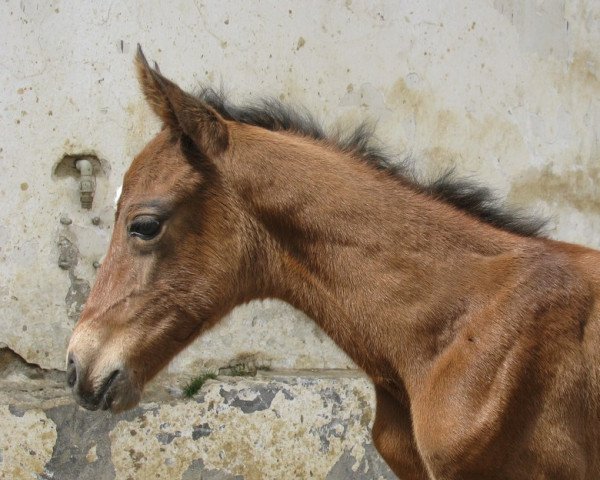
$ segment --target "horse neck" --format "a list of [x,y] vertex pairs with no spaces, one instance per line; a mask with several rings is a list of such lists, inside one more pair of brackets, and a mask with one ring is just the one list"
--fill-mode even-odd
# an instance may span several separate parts
[[417,374],[420,365],[425,365],[466,309],[465,299],[486,283],[490,260],[518,247],[522,239],[490,227],[447,205],[418,193],[407,183],[380,172],[347,154],[311,141],[268,132],[264,138],[251,137],[252,145],[230,172],[243,203],[260,234],[260,254],[264,290],[259,296],[280,298],[308,314],[360,366],[374,377],[401,377],[405,382],[410,372]]

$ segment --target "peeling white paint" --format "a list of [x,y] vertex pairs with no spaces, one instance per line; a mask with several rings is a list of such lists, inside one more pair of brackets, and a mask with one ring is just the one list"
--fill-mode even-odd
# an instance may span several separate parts
[[119,199],[120,199],[122,192],[122,185],[119,185],[116,191],[114,200],[114,204],[115,208],[117,207]]

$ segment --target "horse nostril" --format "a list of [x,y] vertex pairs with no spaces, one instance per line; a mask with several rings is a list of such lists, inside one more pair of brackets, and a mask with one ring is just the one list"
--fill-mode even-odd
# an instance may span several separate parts
[[74,387],[77,381],[77,368],[76,363],[71,352],[68,357],[67,368],[67,383],[70,388]]

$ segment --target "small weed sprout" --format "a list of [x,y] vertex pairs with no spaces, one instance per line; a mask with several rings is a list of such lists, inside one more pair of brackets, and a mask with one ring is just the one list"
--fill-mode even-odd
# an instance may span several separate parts
[[217,375],[214,373],[208,372],[200,375],[194,378],[183,388],[183,392],[184,396],[188,398],[192,398],[201,388],[207,380],[212,379],[216,379]]

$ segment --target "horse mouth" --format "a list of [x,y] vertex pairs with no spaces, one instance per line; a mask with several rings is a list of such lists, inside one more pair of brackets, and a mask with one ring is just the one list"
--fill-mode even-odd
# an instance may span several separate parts
[[115,370],[106,378],[95,394],[83,393],[77,388],[74,391],[74,395],[77,402],[80,406],[88,410],[93,411],[100,409],[102,410],[106,410],[110,408],[116,396],[118,388],[117,378],[121,375],[121,370]]
[[115,390],[117,389],[117,385],[114,380],[121,374],[121,370],[115,370],[105,381],[102,386],[98,394],[100,399],[98,406],[101,410],[106,410],[110,409],[114,399]]
[[112,373],[105,381],[99,393],[99,400],[97,408],[104,411],[109,410],[113,413],[118,413],[133,408],[139,403],[141,395],[141,389],[137,388],[131,381],[130,375],[125,371],[120,370]]

